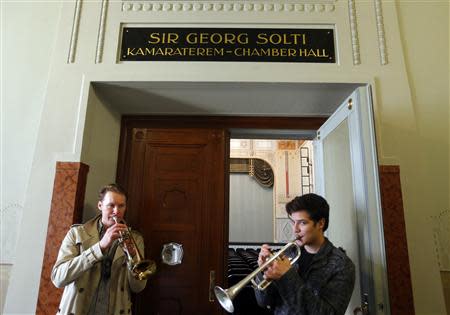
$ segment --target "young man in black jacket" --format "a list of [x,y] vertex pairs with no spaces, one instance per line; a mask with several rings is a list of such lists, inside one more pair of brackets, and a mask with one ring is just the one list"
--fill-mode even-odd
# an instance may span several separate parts
[[[297,243],[301,248],[301,255],[298,261],[292,265],[287,257],[275,261],[264,271],[264,277],[269,280],[273,280],[272,284],[264,291],[255,290],[257,301],[260,306],[273,309],[275,315],[344,315],[353,291],[355,279],[355,266],[342,249],[336,247],[323,235],[328,226],[329,216],[329,206],[325,199],[315,194],[306,194],[295,198],[286,205],[286,210],[292,222],[294,232],[297,239]],[[261,249],[258,260],[259,265],[263,264],[270,255],[271,251],[269,246],[265,244]],[[291,251],[287,256],[294,256],[297,254]]]

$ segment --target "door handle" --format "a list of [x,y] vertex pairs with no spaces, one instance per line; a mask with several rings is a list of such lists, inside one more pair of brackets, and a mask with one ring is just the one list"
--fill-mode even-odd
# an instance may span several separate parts
[[209,280],[209,302],[214,302],[215,300],[214,296],[215,296],[214,292],[215,282],[215,271],[213,270],[210,271]]
[[171,242],[172,243],[164,244],[163,247],[161,254],[161,258],[162,262],[168,265],[172,266],[177,265],[182,263],[183,253],[183,249],[182,245],[177,243]]

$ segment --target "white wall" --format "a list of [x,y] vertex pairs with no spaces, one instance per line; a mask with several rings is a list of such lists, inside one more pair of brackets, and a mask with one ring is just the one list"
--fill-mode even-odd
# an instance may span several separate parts
[[229,242],[274,242],[273,227],[273,188],[262,187],[258,182],[247,174],[230,174],[230,202],[229,207],[230,211],[229,216]]
[[[83,133],[91,81],[181,81],[340,82],[360,82],[364,80],[373,82],[379,160],[381,164],[400,164],[416,315],[440,315],[445,312],[436,258],[433,253],[432,234],[428,217],[449,206],[449,192],[448,181],[442,174],[450,174],[448,160],[449,153],[448,110],[448,46],[449,34],[447,1],[383,1],[382,19],[385,32],[388,63],[381,66],[379,53],[380,41],[377,35],[377,13],[374,8],[375,1],[356,1],[357,19],[361,64],[354,66],[348,12],[348,1],[317,0],[336,7],[333,12],[264,11],[260,12],[232,11],[189,12],[122,10],[122,2],[110,1],[106,29],[103,62],[95,65],[95,58],[101,1],[83,1],[75,64],[66,64],[74,13],[74,2],[2,2],[2,37],[2,92],[2,207],[15,203],[23,207],[24,214],[21,225],[13,233],[21,232],[17,245],[24,251],[17,255],[11,278],[5,309],[5,314],[34,314],[36,304],[54,174],[55,160],[79,161],[81,157]],[[139,23],[150,21],[157,23],[168,21],[183,23],[201,22],[210,23],[279,23],[337,23],[340,63],[335,65],[247,63],[174,63],[116,64],[116,54],[119,26],[122,21]],[[57,26],[58,13],[62,13],[62,22]],[[56,49],[52,55],[53,41],[56,37]],[[47,77],[49,60],[53,65]],[[433,149],[430,154],[423,149]],[[44,90],[46,95],[43,108]]]
[[401,152],[406,165],[401,168],[406,211],[405,215],[413,283],[416,284],[413,288],[416,310],[418,314],[437,314],[437,308],[426,306],[437,292],[433,290],[423,290],[419,288],[419,284],[425,288],[440,282],[440,275],[434,272],[430,273],[426,272],[430,263],[434,265],[437,261],[434,244],[428,240],[433,238],[431,227],[433,226],[432,217],[449,208],[448,198],[443,197],[449,195],[449,88],[448,67],[449,63],[448,2],[433,2],[433,6],[423,1],[402,1],[399,7],[399,23],[412,99],[413,108],[415,113],[417,132],[406,141],[411,141],[410,150]]
[[83,138],[84,138],[81,156],[81,161],[89,166],[89,171],[86,186],[84,211],[83,212],[83,223],[98,214],[98,210],[97,206],[98,200],[98,190],[104,185],[115,182],[116,178],[116,174],[120,133],[120,125],[121,119],[119,113],[98,98],[94,87],[89,87],[89,102],[86,115],[86,120]]
[[60,10],[60,4],[56,2],[30,1],[26,2],[12,1],[1,1],[1,79],[1,122],[0,191],[0,302],[0,313],[3,308],[11,266],[14,262],[16,255],[16,244],[21,222],[23,207],[30,175],[44,100],[48,82],[50,64],[54,47]]

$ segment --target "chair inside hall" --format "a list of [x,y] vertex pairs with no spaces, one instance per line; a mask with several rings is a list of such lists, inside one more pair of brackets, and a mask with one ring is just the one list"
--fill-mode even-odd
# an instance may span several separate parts
[[[239,248],[237,249],[229,248],[228,253],[228,283],[229,287],[233,286],[241,281],[249,274],[258,267],[257,261],[258,253],[255,249],[247,249]],[[262,308],[257,304],[254,289],[249,282],[236,296],[233,301],[233,304],[235,309],[233,314],[238,315],[271,315],[274,313],[269,310]]]
[[251,248],[244,249],[240,248],[241,249],[237,249],[237,252],[252,269],[255,269],[259,266],[257,262],[258,258],[258,252],[255,250]]

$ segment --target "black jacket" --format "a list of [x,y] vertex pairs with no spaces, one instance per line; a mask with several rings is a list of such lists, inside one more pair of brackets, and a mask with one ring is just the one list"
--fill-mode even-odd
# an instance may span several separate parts
[[265,291],[259,291],[255,289],[256,298],[260,306],[264,307],[268,306],[273,309],[275,315],[344,315],[353,291],[355,279],[355,266],[342,249],[335,247],[327,238],[319,251],[314,257],[308,270],[298,271],[298,262],[285,274],[278,280],[274,281]]

